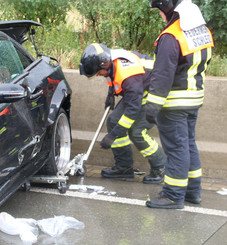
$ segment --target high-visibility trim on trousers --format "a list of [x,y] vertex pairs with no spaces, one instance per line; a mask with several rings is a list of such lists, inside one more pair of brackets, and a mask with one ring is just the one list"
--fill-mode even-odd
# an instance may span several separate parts
[[175,179],[170,177],[166,175],[164,177],[164,182],[169,185],[174,186],[186,187],[188,184],[188,179]]
[[122,116],[118,122],[120,126],[121,124],[121,126],[126,128],[129,129],[131,127],[135,120],[130,119],[130,118],[124,115],[122,115]]
[[188,178],[197,178],[202,176],[202,170],[200,167],[200,169],[192,171],[189,171],[188,174]]
[[123,147],[131,144],[131,142],[128,136],[124,136],[126,137],[118,138],[116,139],[111,146],[111,148],[114,148]]
[[150,146],[145,149],[140,151],[140,152],[144,158],[145,157],[152,155],[155,151],[156,152],[158,148],[158,143],[147,134],[147,129],[145,129],[142,131],[142,135],[144,139],[149,145]]

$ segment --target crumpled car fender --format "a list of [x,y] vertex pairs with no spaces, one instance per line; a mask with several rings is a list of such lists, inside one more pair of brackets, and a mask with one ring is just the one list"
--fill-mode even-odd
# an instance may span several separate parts
[[47,126],[48,126],[52,125],[55,121],[57,117],[59,111],[63,104],[64,104],[64,107],[63,107],[66,111],[70,108],[70,104],[71,94],[72,92],[69,86],[68,87],[64,80],[62,80],[57,86],[51,101],[50,104],[50,108],[49,113],[47,119]]

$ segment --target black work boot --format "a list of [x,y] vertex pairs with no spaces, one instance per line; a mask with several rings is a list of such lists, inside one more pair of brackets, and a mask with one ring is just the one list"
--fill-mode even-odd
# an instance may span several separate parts
[[150,208],[167,209],[183,209],[184,207],[184,203],[182,202],[176,202],[172,200],[171,200],[165,196],[163,192],[160,192],[158,196],[156,197],[151,198],[149,197],[146,202],[146,206]]
[[185,197],[185,201],[191,203],[196,204],[200,204],[201,202],[201,197],[199,196],[195,196],[190,194],[186,194]]
[[164,178],[164,173],[165,167],[160,167],[162,168],[155,169],[151,169],[150,174],[144,177],[143,179],[143,183],[146,184],[157,184],[163,182]]
[[134,171],[132,167],[130,167],[126,168],[114,165],[112,168],[106,168],[101,171],[101,175],[104,177],[109,178],[134,178]]

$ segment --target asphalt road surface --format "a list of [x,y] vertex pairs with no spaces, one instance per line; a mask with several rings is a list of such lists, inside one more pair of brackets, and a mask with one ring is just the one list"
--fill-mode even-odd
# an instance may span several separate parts
[[[6,212],[16,218],[31,218],[37,220],[45,219],[63,215],[67,217],[73,217],[79,221],[84,223],[84,229],[68,229],[61,236],[53,237],[39,230],[38,240],[35,244],[56,245],[73,245],[77,244],[88,245],[165,245],[222,245],[227,244],[227,195],[218,194],[217,190],[206,188],[202,190],[202,201],[201,205],[194,205],[185,202],[185,208],[182,210],[168,210],[150,209],[145,206],[147,195],[155,195],[162,189],[162,184],[156,185],[146,185],[138,181],[133,180],[127,181],[117,179],[113,180],[103,178],[99,175],[93,175],[88,173],[85,177],[74,176],[69,178],[67,192],[61,195],[55,185],[41,185],[33,184],[29,192],[18,191],[0,207],[0,212]],[[16,244],[17,245],[24,244],[18,236],[7,235],[6,233],[0,232],[0,245]],[[219,185],[220,190],[223,185]]]

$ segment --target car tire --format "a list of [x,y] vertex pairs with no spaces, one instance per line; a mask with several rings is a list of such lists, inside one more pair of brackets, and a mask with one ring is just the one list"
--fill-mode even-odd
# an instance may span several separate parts
[[59,112],[56,120],[53,127],[51,142],[51,150],[48,161],[40,171],[39,174],[48,175],[56,175],[57,172],[61,169],[70,161],[71,147],[71,130],[68,116],[63,108],[61,108]]

